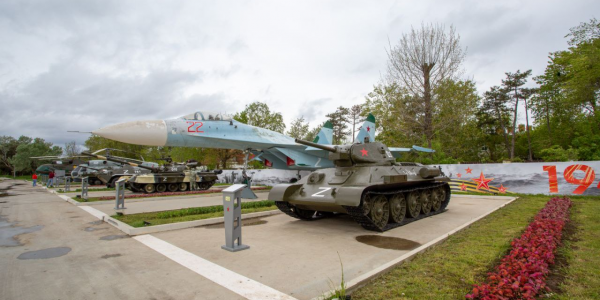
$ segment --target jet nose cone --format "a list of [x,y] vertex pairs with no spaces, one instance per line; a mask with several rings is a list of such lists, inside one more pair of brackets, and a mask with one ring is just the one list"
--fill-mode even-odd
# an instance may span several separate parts
[[122,123],[105,127],[92,131],[93,134],[109,139],[121,142],[132,144],[154,146],[165,146],[167,139],[167,127],[165,121],[161,120],[146,120],[144,121],[137,121]]

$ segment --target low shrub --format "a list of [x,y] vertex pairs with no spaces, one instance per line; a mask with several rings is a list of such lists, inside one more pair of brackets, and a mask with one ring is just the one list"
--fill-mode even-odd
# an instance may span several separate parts
[[549,266],[554,263],[556,249],[560,243],[563,228],[569,217],[568,211],[572,204],[570,198],[556,198],[551,199],[538,213],[522,235],[511,242],[512,249],[508,255],[504,257],[493,273],[488,273],[487,282],[474,286],[471,294],[466,295],[466,299],[534,299],[542,290],[546,289],[546,278],[549,272]]

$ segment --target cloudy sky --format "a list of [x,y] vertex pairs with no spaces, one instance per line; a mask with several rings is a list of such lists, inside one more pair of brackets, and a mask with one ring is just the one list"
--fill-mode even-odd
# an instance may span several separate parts
[[273,110],[282,113],[287,124],[302,115],[314,126],[325,120],[325,115],[341,105],[346,106],[362,103],[386,69],[388,43],[396,44],[402,34],[423,23],[438,23],[455,26],[467,54],[464,66],[464,77],[475,79],[480,93],[501,82],[505,72],[532,69],[534,75],[542,73],[546,65],[548,52],[566,49],[566,36],[568,29],[599,15],[600,1],[275,1],[206,1],[40,0],[2,0],[0,7],[0,135],[41,137],[58,145],[74,140],[81,144],[88,135],[65,132],[69,130],[90,131],[110,124],[143,119],[166,119],[201,110],[235,113],[254,101],[266,102]]

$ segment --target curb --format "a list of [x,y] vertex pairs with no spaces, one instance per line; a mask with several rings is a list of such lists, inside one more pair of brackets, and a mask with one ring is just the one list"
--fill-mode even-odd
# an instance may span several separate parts
[[[132,236],[156,233],[189,228],[224,223],[224,217],[214,218],[192,221],[175,223],[136,228],[111,217],[105,214],[103,220],[116,228],[129,235]],[[242,219],[248,219],[269,216],[283,213],[278,210],[273,210],[274,211],[256,212],[257,213],[242,214]]]
[[[431,241],[397,258],[355,278],[347,282],[346,286],[346,290],[350,293],[359,288],[365,285],[371,281],[391,271],[395,267],[409,261],[417,255],[428,250],[430,248],[445,241],[447,239],[452,235],[463,230],[479,220],[500,209],[518,199],[518,197],[512,197],[513,199],[494,209],[456,228],[445,235]],[[311,300],[323,300],[335,294],[335,290],[330,290],[322,295]],[[497,199],[504,196],[491,196]]]

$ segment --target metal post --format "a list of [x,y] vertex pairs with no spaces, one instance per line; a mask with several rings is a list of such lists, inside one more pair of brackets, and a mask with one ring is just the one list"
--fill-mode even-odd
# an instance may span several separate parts
[[197,177],[195,172],[191,172],[190,181],[190,191],[195,191],[197,188],[197,182],[196,184]]
[[223,190],[223,199],[224,219],[226,244],[221,247],[221,248],[231,252],[234,252],[250,248],[248,246],[242,244],[241,227],[242,227],[241,218],[241,204],[242,190],[247,186],[242,184],[235,184]]
[[65,180],[65,192],[70,192],[71,177],[70,179],[70,177],[66,177]]
[[88,177],[84,177],[85,178],[82,178],[81,194],[81,198],[85,200],[83,201],[87,201],[88,199]]
[[115,196],[116,201],[115,210],[125,209],[124,203],[125,201],[124,195],[125,187],[125,183],[126,179],[121,179],[115,182],[116,194],[116,198]]

